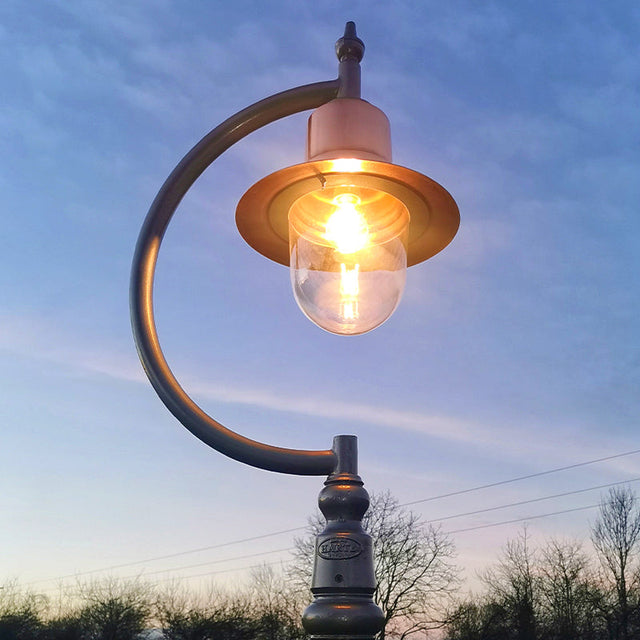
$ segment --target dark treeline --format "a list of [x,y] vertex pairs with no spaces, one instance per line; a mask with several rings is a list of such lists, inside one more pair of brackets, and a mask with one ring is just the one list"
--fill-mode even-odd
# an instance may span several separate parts
[[10,584],[0,590],[0,640],[297,640],[304,637],[299,618],[301,603],[288,593],[284,582],[265,567],[254,572],[252,587],[235,593],[213,591],[203,596],[196,596],[176,586],[163,589],[149,585],[139,580],[106,579],[79,585],[54,602],[43,596],[25,592]]
[[[373,497],[367,523],[376,547],[377,600],[385,613],[386,623],[379,640],[423,640],[427,638],[451,640],[640,640],[640,510],[634,493],[628,488],[613,488],[602,501],[598,515],[591,529],[591,543],[553,539],[534,549],[525,529],[518,538],[507,543],[495,564],[482,573],[483,592],[461,599],[455,594],[458,584],[452,560],[453,545],[442,531],[420,524],[418,516],[401,508],[389,494]],[[288,572],[275,572],[265,566],[254,571],[248,588],[195,594],[175,584],[155,586],[139,580],[105,579],[79,584],[53,598],[21,590],[16,583],[0,587],[0,640],[305,640],[299,617],[309,598],[308,584],[313,548],[313,537],[297,540],[297,553]],[[310,534],[320,525],[312,518]]]
[[497,563],[480,576],[486,588],[481,596],[470,597],[453,608],[445,624],[446,640],[640,640],[640,569],[639,564],[640,514],[634,493],[629,488],[616,488],[602,501],[599,515],[591,530],[591,540],[595,553],[587,553],[581,542],[550,540],[542,548],[532,549],[525,530],[517,540],[508,543]]

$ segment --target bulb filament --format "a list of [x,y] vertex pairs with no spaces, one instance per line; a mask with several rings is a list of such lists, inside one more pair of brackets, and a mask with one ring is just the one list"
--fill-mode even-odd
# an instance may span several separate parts
[[327,221],[325,228],[325,237],[335,248],[340,254],[352,254],[364,248],[368,244],[369,236],[366,220],[362,214],[356,209],[356,205],[360,203],[360,199],[352,194],[342,194],[335,197],[332,203],[336,205],[336,209],[331,215]]
[[340,301],[340,315],[347,320],[354,320],[358,318],[359,270],[359,264],[355,264],[354,269],[349,269],[343,262],[340,266],[341,270],[340,289],[341,300]]

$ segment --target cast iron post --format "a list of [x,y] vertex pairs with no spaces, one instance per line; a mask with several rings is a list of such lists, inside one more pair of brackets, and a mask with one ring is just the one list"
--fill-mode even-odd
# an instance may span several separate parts
[[345,639],[372,640],[384,624],[384,613],[373,601],[376,585],[374,573],[373,548],[371,537],[362,529],[362,519],[369,506],[369,497],[357,472],[357,440],[355,436],[335,436],[333,449],[337,458],[337,467],[327,479],[319,497],[319,507],[326,519],[326,527],[316,538],[315,549],[314,572],[311,590],[315,601],[304,611],[303,626],[314,640],[330,640]]

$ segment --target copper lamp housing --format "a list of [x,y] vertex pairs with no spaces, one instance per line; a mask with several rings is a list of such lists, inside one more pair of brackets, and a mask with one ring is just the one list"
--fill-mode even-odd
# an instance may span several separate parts
[[282,169],[261,179],[243,195],[236,208],[236,224],[241,235],[252,248],[273,261],[289,266],[290,260],[288,222],[289,212],[296,201],[313,191],[343,187],[364,188],[393,196],[405,206],[410,215],[407,255],[407,266],[415,265],[432,257],[448,245],[458,230],[460,219],[458,207],[446,189],[430,178],[413,170],[391,163],[391,146],[388,121],[383,112],[362,99],[339,97],[315,110],[309,118],[307,141],[307,162]]

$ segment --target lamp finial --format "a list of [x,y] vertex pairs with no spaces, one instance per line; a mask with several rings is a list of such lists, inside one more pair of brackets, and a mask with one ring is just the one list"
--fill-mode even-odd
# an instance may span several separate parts
[[336,55],[341,62],[347,59],[354,59],[359,63],[363,58],[365,47],[363,41],[357,37],[355,22],[350,21],[346,23],[344,34],[336,43]]

